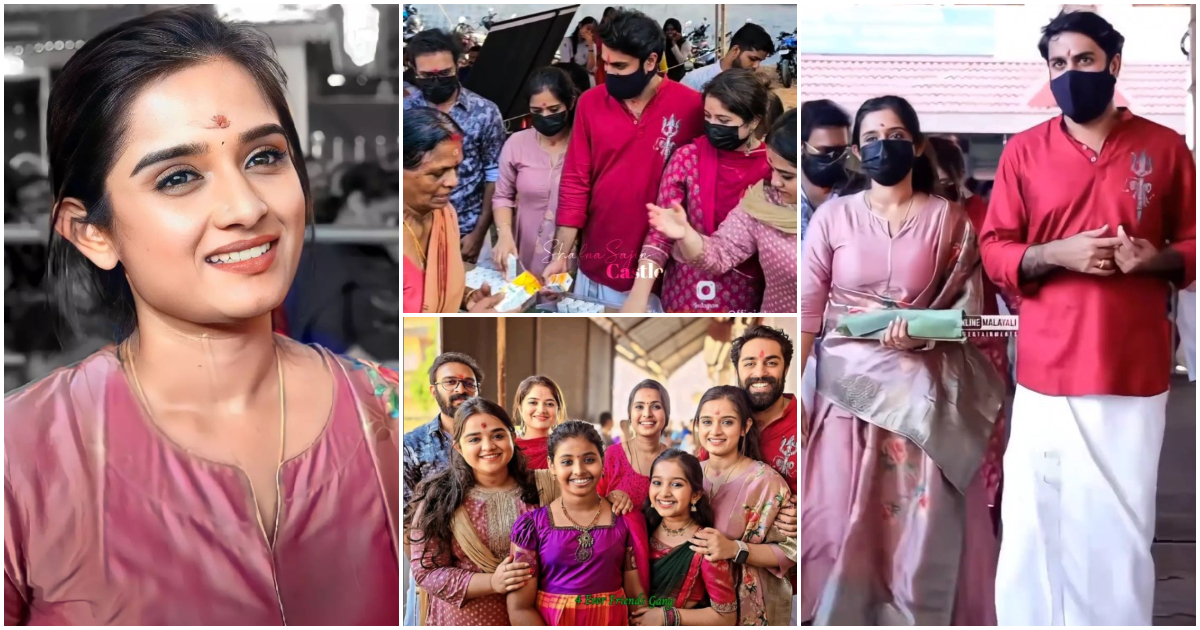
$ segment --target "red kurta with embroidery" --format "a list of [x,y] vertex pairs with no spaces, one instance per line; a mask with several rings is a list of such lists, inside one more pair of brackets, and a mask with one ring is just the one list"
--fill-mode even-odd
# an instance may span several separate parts
[[678,83],[663,80],[639,118],[635,118],[624,103],[609,95],[605,86],[600,85],[583,93],[578,100],[575,121],[560,185],[560,196],[556,220],[557,226],[580,228],[579,270],[594,281],[617,291],[627,292],[633,287],[640,250],[650,228],[647,204],[656,201],[663,169],[674,149],[691,141],[703,132],[703,106],[700,94]]
[[1119,225],[1131,236],[1149,240],[1156,248],[1172,247],[1184,257],[1183,287],[1195,279],[1195,164],[1182,136],[1167,128],[1122,110],[1099,155],[1069,135],[1060,116],[1011,138],[1002,155],[980,244],[986,274],[1002,288],[1021,294],[1021,320],[1018,338],[1017,383],[1050,396],[1118,395],[1148,397],[1168,390],[1172,348],[1171,327],[1167,315],[1171,284],[1154,275],[1117,273],[1106,277],[1057,269],[1035,281],[1022,283],[1019,278],[1020,263],[1028,248],[1108,225],[1107,236],[1115,236]]

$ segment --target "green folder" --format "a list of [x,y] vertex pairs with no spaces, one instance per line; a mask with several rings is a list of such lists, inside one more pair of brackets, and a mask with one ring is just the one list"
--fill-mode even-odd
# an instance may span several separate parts
[[847,315],[842,318],[837,327],[837,332],[846,337],[869,339],[882,339],[889,324],[899,316],[908,322],[908,335],[914,339],[949,341],[960,341],[965,339],[963,328],[964,310],[919,310],[897,309]]

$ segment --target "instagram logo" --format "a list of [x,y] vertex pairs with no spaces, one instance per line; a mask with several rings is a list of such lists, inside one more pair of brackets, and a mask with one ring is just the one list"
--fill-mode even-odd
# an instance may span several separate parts
[[715,299],[717,291],[716,283],[712,281],[699,281],[696,286],[696,295],[698,299],[705,301],[711,301]]

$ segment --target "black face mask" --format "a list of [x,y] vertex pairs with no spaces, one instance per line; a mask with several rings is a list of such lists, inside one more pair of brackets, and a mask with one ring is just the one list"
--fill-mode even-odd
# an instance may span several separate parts
[[457,75],[446,77],[416,77],[416,85],[420,90],[426,101],[435,105],[444,103],[451,98],[460,87],[459,78]]
[[907,140],[891,139],[882,139],[866,145],[861,149],[861,165],[871,180],[883,186],[894,186],[903,180],[912,171],[915,160],[915,152],[913,143]]
[[608,93],[618,100],[627,100],[640,95],[653,76],[654,72],[647,72],[640,66],[635,72],[626,75],[606,74],[605,83]]
[[1114,97],[1116,77],[1108,71],[1090,72],[1070,70],[1051,81],[1051,89],[1057,103],[1065,116],[1080,124],[1085,124],[1102,115]]
[[533,114],[532,125],[538,132],[545,136],[554,136],[561,132],[566,126],[568,122],[569,111],[565,110],[564,111],[550,115]]
[[733,150],[739,147],[745,143],[749,136],[745,138],[741,137],[739,133],[740,126],[715,124],[705,121],[704,126],[705,134],[710,144],[715,148],[725,150]]
[[814,155],[806,154],[802,156],[801,167],[806,178],[814,185],[823,188],[830,189],[848,180],[848,175],[844,167],[842,154],[841,150]]

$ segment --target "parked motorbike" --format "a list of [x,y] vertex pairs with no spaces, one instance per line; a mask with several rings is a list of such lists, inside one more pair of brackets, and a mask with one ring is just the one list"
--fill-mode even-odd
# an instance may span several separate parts
[[780,59],[777,65],[777,72],[779,76],[781,84],[786,88],[790,88],[796,75],[796,62],[795,58],[796,50],[796,30],[790,33],[782,32],[777,39],[777,51],[780,55]]
[[404,40],[408,40],[423,29],[423,24],[416,7],[410,4],[405,4],[403,7],[403,18],[404,22],[403,35]]
[[[707,32],[709,25],[705,17],[701,25],[686,33],[685,38],[689,41],[691,48],[691,60],[693,67],[697,68],[715,63],[717,58],[716,52],[708,37]],[[691,20],[684,25],[684,29],[692,25]]]

